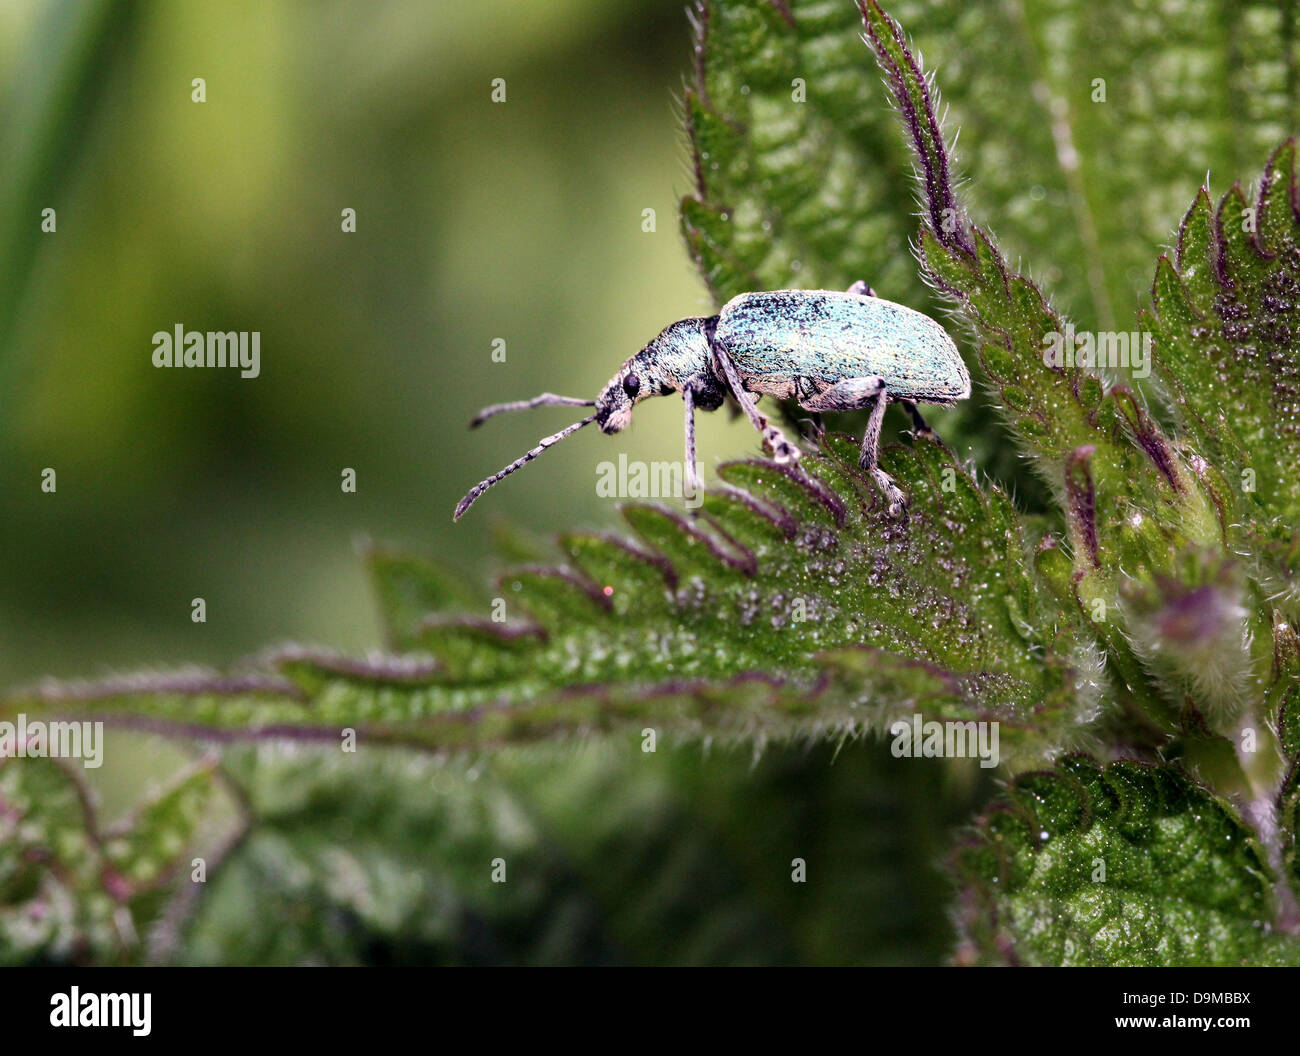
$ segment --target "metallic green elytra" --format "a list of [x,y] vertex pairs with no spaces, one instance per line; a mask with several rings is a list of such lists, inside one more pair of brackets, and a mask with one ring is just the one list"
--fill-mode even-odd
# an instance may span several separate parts
[[779,292],[741,294],[723,307],[714,336],[727,349],[738,371],[753,390],[782,398],[816,396],[837,382],[852,378],[881,377],[891,398],[947,403],[970,397],[970,376],[951,338],[939,324],[922,313],[887,300],[840,292],[814,291],[793,293]]
[[544,393],[534,399],[488,406],[471,423],[472,428],[498,413],[550,405],[594,406],[596,413],[541,441],[537,447],[469,491],[458,504],[453,519],[457,521],[481,494],[553,445],[593,421],[609,435],[630,425],[634,404],[649,397],[681,392],[686,409],[686,480],[692,494],[702,487],[695,458],[694,409],[716,410],[729,395],[737,401],[778,463],[797,463],[801,452],[755,406],[761,395],[796,400],[799,406],[815,413],[871,409],[859,461],[888,499],[892,516],[904,514],[907,499],[876,461],[885,406],[893,399],[904,404],[919,431],[929,431],[915,402],[949,404],[970,397],[970,374],[950,337],[936,321],[919,312],[880,298],[861,281],[846,291],[777,291],[741,294],[726,304],[717,316],[684,319],[670,325],[622,366],[595,401]]

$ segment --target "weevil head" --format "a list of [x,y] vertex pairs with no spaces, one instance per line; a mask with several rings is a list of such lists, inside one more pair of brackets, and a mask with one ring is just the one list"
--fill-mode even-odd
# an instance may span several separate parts
[[634,405],[649,397],[665,395],[678,391],[686,379],[708,371],[709,347],[705,325],[709,320],[691,318],[673,323],[638,353],[629,358],[609,382],[596,401],[596,422],[603,433],[610,434],[618,432],[630,425]]
[[596,401],[596,422],[603,433],[610,434],[618,432],[630,425],[634,405],[649,396],[661,394],[660,380],[647,348],[628,359],[606,386]]

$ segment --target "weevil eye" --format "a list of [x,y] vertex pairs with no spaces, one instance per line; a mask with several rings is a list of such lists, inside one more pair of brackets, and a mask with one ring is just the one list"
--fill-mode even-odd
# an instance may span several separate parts
[[635,398],[640,390],[641,382],[639,377],[635,374],[630,373],[623,379],[623,387],[626,394],[631,398]]

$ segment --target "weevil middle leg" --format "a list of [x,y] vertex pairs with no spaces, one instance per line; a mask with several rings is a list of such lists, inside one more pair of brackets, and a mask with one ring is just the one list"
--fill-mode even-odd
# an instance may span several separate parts
[[[934,436],[933,431],[929,426],[914,400],[899,398],[901,404],[911,417],[916,431],[919,435]],[[877,297],[876,291],[863,280],[858,280],[849,287],[848,293],[869,297]],[[866,457],[864,449],[863,457]]]

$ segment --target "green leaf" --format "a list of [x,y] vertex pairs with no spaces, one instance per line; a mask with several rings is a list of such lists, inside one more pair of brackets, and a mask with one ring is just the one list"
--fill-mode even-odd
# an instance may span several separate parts
[[[1238,533],[1223,470],[1186,440],[1171,441],[1132,391],[1108,384],[1091,365],[1043,357],[1053,335],[1060,350],[1074,351],[1073,330],[1026,277],[1012,273],[994,242],[964,214],[953,187],[935,93],[896,23],[874,2],[863,0],[868,33],[916,155],[922,205],[922,263],[979,337],[981,366],[1002,397],[1009,429],[1035,461],[1063,507],[1073,561],[1067,574],[1055,545],[1041,547],[1039,567],[1059,599],[1073,597],[1107,655],[1121,699],[1140,708],[1169,734],[1197,772],[1213,775],[1272,838],[1267,806],[1273,780],[1267,749],[1246,748],[1242,762],[1213,730],[1223,728],[1252,745],[1263,703],[1261,691],[1281,678],[1258,643],[1269,612],[1259,589],[1239,563],[1252,541]],[[1269,249],[1235,253],[1221,223],[1217,242],[1206,219],[1194,209],[1185,226],[1185,238],[1209,247],[1210,255],[1191,267],[1192,282],[1223,281],[1226,262],[1233,259],[1237,294],[1245,297],[1270,288],[1262,265],[1247,276],[1243,261],[1258,265]],[[1287,206],[1285,218],[1260,210],[1275,249],[1291,236],[1291,180],[1264,180]],[[1275,384],[1287,386],[1295,349],[1276,347],[1267,355]],[[1201,359],[1189,351],[1201,374],[1190,383],[1208,406],[1220,406]],[[1055,962],[1075,956],[1077,936],[1059,937],[1045,959]],[[1293,516],[1272,537],[1280,552],[1295,553]],[[1039,905],[1036,921],[1013,921],[1010,933],[1030,937],[1046,917]],[[1264,295],[1257,302],[1274,314],[1289,307]],[[1232,451],[1202,434],[1202,451]],[[1286,430],[1288,403],[1274,427]],[[1239,191],[1228,197],[1245,207]]]
[[[999,390],[1006,424],[1046,480],[1065,515],[1064,533],[1073,555],[1071,576],[1053,576],[1060,600],[1072,598],[1110,658],[1116,692],[1171,733],[1179,728],[1184,695],[1192,691],[1196,706],[1226,723],[1236,718],[1247,701],[1246,687],[1263,661],[1252,649],[1245,619],[1249,593],[1236,571],[1222,476],[1214,465],[1183,443],[1171,440],[1132,390],[1104,381],[1096,363],[1081,359],[1083,351],[1101,349],[1100,334],[1077,342],[1075,329],[1026,276],[1013,272],[993,240],[968,218],[955,191],[935,86],[922,70],[897,23],[874,2],[862,1],[868,34],[916,157],[922,202],[921,256],[933,283],[948,294],[978,339],[980,360],[989,381]],[[1131,354],[1135,338],[1124,334]]]
[[[454,751],[561,738],[579,732],[628,737],[650,726],[674,736],[776,741],[857,733],[911,717],[921,705],[939,716],[1002,722],[1004,753],[1035,752],[1076,739],[1098,711],[1096,654],[1032,573],[1024,531],[1006,495],[981,488],[932,439],[886,452],[886,464],[913,500],[907,525],[888,518],[870,481],[857,470],[855,441],[834,436],[803,463],[811,476],[765,462],[732,463],[719,471],[729,488],[709,493],[695,521],[661,507],[632,505],[623,512],[640,540],[633,544],[590,535],[566,538],[567,567],[520,569],[501,578],[500,600],[472,616],[431,615],[407,632],[418,653],[351,660],[301,648],[269,654],[257,670],[237,676],[150,676],[97,685],[48,684],[11,698],[10,705],[34,712],[93,714],[112,723],[224,738],[294,738],[337,743],[347,727],[371,741]],[[390,605],[389,625],[413,627],[408,594],[381,588]]]
[[[1285,6],[1262,0],[1221,8],[1190,0],[1163,5],[1158,14],[1119,0],[1049,5],[968,3],[963,0],[902,0],[888,6],[913,36],[913,54],[930,56],[943,80],[947,128],[960,129],[963,166],[978,177],[963,189],[975,214],[997,218],[998,235],[1012,260],[1031,256],[1062,304],[1101,329],[1114,329],[1146,295],[1150,262],[1186,199],[1188,173],[1239,173],[1300,125],[1300,98],[1294,90],[1297,61]],[[891,298],[923,308],[926,299],[904,267],[912,204],[904,188],[911,164],[866,77],[853,38],[859,28],[851,4],[815,0],[711,0],[697,4],[696,67],[687,93],[686,117],[695,150],[696,189],[684,202],[684,228],[720,302],[747,289],[846,284],[862,277]],[[806,81],[806,103],[793,102],[791,80]]]
[[[922,262],[930,281],[950,298],[977,338],[980,364],[1003,398],[1003,414],[1022,448],[1031,455],[1064,506],[1072,484],[1067,475],[1086,461],[1087,486],[1099,488],[1102,500],[1128,498],[1144,483],[1149,491],[1178,488],[1179,480],[1167,466],[1167,444],[1154,422],[1139,423],[1152,436],[1149,446],[1129,441],[1126,418],[1095,372],[1071,358],[1049,363],[1050,335],[1060,335],[1062,347],[1070,341],[1065,317],[1055,310],[1033,282],[1010,268],[991,236],[971,222],[956,191],[953,168],[938,117],[941,107],[936,89],[911,51],[900,27],[875,3],[864,0],[862,6],[867,32],[916,159],[917,178],[923,210],[919,244]],[[1097,540],[1083,538],[1088,525],[1076,525],[1075,544],[1095,560]]]
[[179,777],[167,787],[154,793],[129,817],[104,834],[103,843],[106,868],[112,871],[112,882],[135,896],[164,884],[178,863],[211,803],[214,790],[212,765],[205,765]]
[[88,796],[74,772],[46,759],[0,759],[0,964],[64,960],[88,951],[111,952],[118,938],[113,919],[114,902],[97,881],[98,850],[90,817]]
[[1300,963],[1300,940],[1272,931],[1273,898],[1270,871],[1253,833],[1231,808],[1174,768],[1121,761],[1103,768],[1088,757],[1065,758],[1054,771],[1024,774],[985,812],[957,856],[956,866],[962,881],[959,959],[969,961],[1065,965],[1212,965]]
[[106,831],[99,826],[93,794],[73,762],[36,758],[0,758],[0,964],[128,960],[138,953],[143,929],[161,913],[169,883],[180,867],[211,802],[214,787],[212,763],[201,764],[147,798],[131,816]]
[[[232,854],[185,932],[176,960],[203,964],[712,964],[920,963],[940,958],[952,939],[943,904],[947,891],[937,868],[949,826],[959,822],[979,788],[964,789],[940,764],[894,760],[880,744],[775,748],[756,760],[750,752],[660,745],[655,752],[590,743],[571,751],[503,751],[469,769],[409,753],[363,751],[296,756],[234,750],[226,765],[247,791],[253,834]],[[791,882],[795,858],[803,859],[810,882]],[[493,883],[494,859],[502,859],[506,883]]]
[[1277,848],[1274,862],[1286,873],[1294,887],[1300,887],[1300,855],[1296,852],[1300,838],[1300,637],[1293,622],[1275,610],[1272,617],[1273,672],[1275,676],[1268,693],[1272,722],[1260,731],[1263,749],[1271,748],[1270,734],[1276,733],[1278,749],[1287,766],[1277,798]]
[[1153,286],[1154,312],[1148,318],[1155,335],[1155,368],[1171,398],[1179,428],[1221,474],[1226,486],[1220,496],[1240,545],[1250,547],[1261,559],[1265,574],[1262,586],[1272,596],[1285,595],[1292,606],[1300,600],[1300,478],[1294,470],[1300,459],[1300,202],[1295,173],[1296,143],[1290,139],[1270,157],[1252,202],[1235,186],[1214,205],[1203,188],[1184,219],[1174,259],[1161,257]]
[[956,0],[904,0],[887,6],[911,33],[916,53],[933,60],[944,87],[945,125],[960,130],[961,165],[975,177],[963,190],[973,214],[993,218],[1007,260],[1033,260],[1035,273],[1069,314],[1100,330],[1128,329],[1134,306],[1146,302],[1150,264],[1187,199],[1188,181],[1210,172],[1218,180],[1246,170],[1300,124],[1293,14],[1269,0],[1250,0],[1225,7],[1189,0],[1148,8],[1117,0],[1086,3],[973,5]]
[[745,291],[798,287],[842,289],[863,278],[891,299],[917,304],[928,300],[908,251],[911,207],[906,155],[872,81],[864,76],[858,15],[849,3],[754,3],[697,3],[695,15],[697,69],[685,97],[685,122],[692,143],[695,189],[681,201],[682,227],[693,255],[718,305]]

